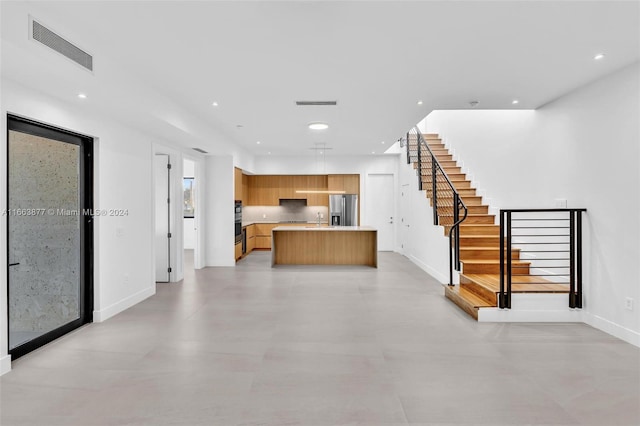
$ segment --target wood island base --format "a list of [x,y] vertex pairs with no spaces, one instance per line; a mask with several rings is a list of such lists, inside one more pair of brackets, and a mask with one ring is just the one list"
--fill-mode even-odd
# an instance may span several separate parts
[[272,266],[277,265],[363,265],[377,267],[377,232],[374,228],[357,226],[343,227],[277,227],[272,230]]

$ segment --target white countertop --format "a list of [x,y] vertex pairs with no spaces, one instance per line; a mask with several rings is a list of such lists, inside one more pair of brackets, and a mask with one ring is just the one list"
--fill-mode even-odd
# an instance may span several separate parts
[[[315,225],[318,221],[311,221],[299,223],[290,222],[268,221],[250,221],[246,222],[242,222],[242,227],[244,227],[256,224],[266,224],[283,225],[292,226],[296,225],[301,226]],[[325,221],[324,221],[320,223],[326,225],[329,224]]]
[[323,226],[319,227],[314,225],[304,225],[300,226],[280,226],[273,229],[274,233],[276,231],[324,231],[322,232],[333,231],[378,231],[374,228],[369,226],[337,226],[333,227]]

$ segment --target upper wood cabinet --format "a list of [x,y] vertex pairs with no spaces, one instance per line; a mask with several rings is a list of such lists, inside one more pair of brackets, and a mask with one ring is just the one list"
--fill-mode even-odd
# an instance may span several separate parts
[[329,191],[345,191],[346,194],[359,194],[360,190],[360,174],[339,174],[337,175],[328,175],[328,187]]
[[[326,175],[310,175],[305,177],[306,189],[312,191],[326,191],[328,188],[328,180]],[[309,193],[306,194],[307,198],[307,205],[312,206],[328,206],[329,201],[328,194]]]
[[307,191],[344,191],[348,194],[359,194],[360,178],[359,174],[343,174],[339,175],[244,175],[246,185],[242,188],[244,195],[243,201],[246,205],[279,206],[279,199],[306,199],[309,206],[329,206],[329,194],[303,192]]
[[242,179],[243,173],[242,175],[242,170],[236,167],[234,167],[234,200],[243,200],[243,194]]
[[241,198],[243,205],[249,204],[248,203],[249,197],[249,193],[248,176],[244,174],[242,174],[242,198]]
[[270,206],[279,205],[279,193],[280,189],[278,176],[266,175],[250,175],[248,178],[248,188],[249,196],[247,199],[247,205],[257,205]]

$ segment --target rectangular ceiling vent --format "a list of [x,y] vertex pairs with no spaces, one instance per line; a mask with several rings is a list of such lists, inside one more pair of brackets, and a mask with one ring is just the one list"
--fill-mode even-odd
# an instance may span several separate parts
[[200,148],[193,147],[195,148],[191,148],[194,150],[201,153],[205,154],[209,153],[208,152]]
[[59,53],[78,64],[89,71],[93,71],[93,57],[89,54],[52,31],[41,24],[34,19],[31,19],[31,37],[35,40]]
[[296,105],[299,106],[335,106],[337,105],[337,101],[296,101]]

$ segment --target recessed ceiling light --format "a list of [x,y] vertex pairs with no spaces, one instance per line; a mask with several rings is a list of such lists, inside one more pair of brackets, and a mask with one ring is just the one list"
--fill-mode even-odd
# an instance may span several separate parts
[[271,155],[271,152],[269,150],[268,155]]
[[600,60],[604,58],[605,56],[605,54],[601,53],[597,54],[592,58],[595,60]]
[[83,93],[78,93],[77,97],[81,99],[86,99],[87,97],[87,95]]
[[212,101],[212,106],[217,107],[219,105],[218,102],[214,101],[213,103]]
[[372,154],[375,154],[377,152],[373,151],[372,150]]
[[260,144],[261,144],[261,141],[258,141],[255,143]]
[[323,151],[319,151],[319,154],[322,155],[323,153]]
[[382,141],[381,144],[385,144],[385,141]]
[[519,100],[516,99],[512,101],[513,106],[514,105],[519,104]]
[[309,128],[313,130],[324,130],[328,128],[329,127],[327,123],[319,122],[313,122],[308,125]]
[[417,105],[422,105],[423,103],[422,99],[421,101],[420,99],[418,102],[417,100]]

